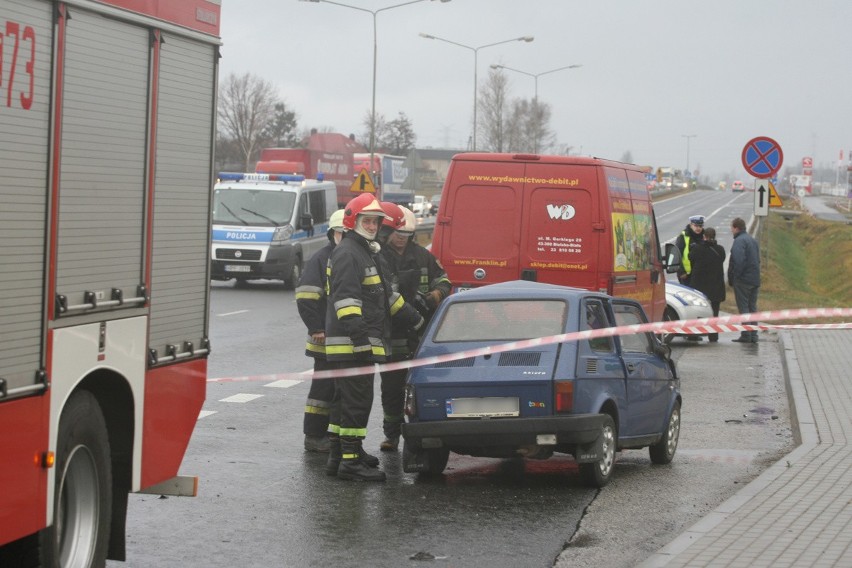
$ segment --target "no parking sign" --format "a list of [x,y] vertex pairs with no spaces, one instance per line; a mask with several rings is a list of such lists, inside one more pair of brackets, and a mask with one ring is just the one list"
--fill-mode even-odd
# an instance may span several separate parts
[[773,177],[779,170],[783,162],[783,153],[779,144],[774,140],[768,137],[761,136],[752,139],[745,146],[742,152],[742,163],[747,172],[754,177],[760,179],[767,179]]

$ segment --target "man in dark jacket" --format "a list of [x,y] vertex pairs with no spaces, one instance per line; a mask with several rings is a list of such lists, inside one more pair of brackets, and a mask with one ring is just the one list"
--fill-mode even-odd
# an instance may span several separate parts
[[[392,271],[396,289],[409,304],[416,307],[428,322],[438,305],[451,292],[451,284],[444,270],[433,255],[425,248],[413,240],[417,222],[414,213],[406,207],[400,207],[403,214],[404,223],[390,234],[382,248],[381,254]],[[381,392],[383,412],[383,430],[386,438],[380,445],[381,451],[397,451],[404,415],[404,392],[407,369],[381,372]],[[392,326],[391,343],[391,361],[407,360],[413,358],[418,342],[418,336],[412,337],[409,329],[394,321]]]
[[[744,220],[736,217],[732,222],[731,230],[734,236],[734,240],[731,251],[728,269],[728,280],[730,285],[734,290],[738,310],[740,314],[757,312],[757,305],[758,293],[761,282],[760,275],[760,254],[758,242],[746,232],[746,226]],[[757,343],[758,339],[757,331],[743,331],[738,338],[732,341],[743,343]],[[744,322],[755,326],[758,322]]]
[[[325,338],[327,264],[333,250],[343,237],[343,210],[337,210],[330,216],[328,234],[329,243],[314,254],[305,264],[295,295],[297,308],[308,333],[306,348],[306,355],[314,359],[314,372],[330,369],[326,361]],[[306,451],[327,452],[329,448],[327,433],[330,408],[334,392],[334,385],[332,379],[316,379],[312,381],[307,398],[303,423],[304,445]]]
[[[692,287],[704,293],[710,301],[714,316],[718,316],[721,302],[725,300],[726,295],[723,264],[726,256],[724,248],[716,242],[716,234],[715,229],[708,227],[703,229],[703,239],[689,249],[689,257],[692,271],[690,281]],[[718,342],[718,333],[711,333],[708,341]]]
[[[392,317],[401,317],[406,324],[418,330],[423,324],[423,319],[415,309],[405,303],[401,295],[391,291],[382,276],[376,257],[381,248],[375,240],[381,221],[385,215],[378,201],[370,194],[365,193],[350,201],[344,209],[344,238],[332,253],[328,266],[328,294],[329,308],[326,315],[326,357],[333,369],[353,369],[386,361],[389,350],[390,322]],[[325,473],[347,480],[385,481],[385,473],[377,469],[378,460],[362,450],[373,399],[373,370],[363,374],[335,379],[335,395],[329,418],[329,457]]]

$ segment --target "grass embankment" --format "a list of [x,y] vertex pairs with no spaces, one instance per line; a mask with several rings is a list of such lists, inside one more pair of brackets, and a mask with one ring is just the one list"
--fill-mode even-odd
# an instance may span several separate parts
[[[758,300],[758,308],[762,311],[784,309],[824,307],[852,307],[852,225],[819,220],[805,213],[788,221],[780,215],[773,213],[766,218],[767,223],[758,236],[761,244],[762,268],[762,283]],[[733,290],[728,288],[727,298],[721,307],[724,312],[737,313]],[[842,322],[845,317],[832,320],[823,319],[819,322]],[[792,323],[806,323],[801,320]]]

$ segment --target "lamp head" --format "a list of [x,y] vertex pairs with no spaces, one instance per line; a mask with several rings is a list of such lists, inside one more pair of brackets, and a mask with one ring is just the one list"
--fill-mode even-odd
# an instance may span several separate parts
[[519,41],[530,42],[534,41],[534,36],[526,36],[519,38]]
[[[421,33],[420,31],[419,36],[428,39],[435,39],[435,37],[429,34],[422,32]],[[317,0],[312,0],[315,1],[319,1]]]

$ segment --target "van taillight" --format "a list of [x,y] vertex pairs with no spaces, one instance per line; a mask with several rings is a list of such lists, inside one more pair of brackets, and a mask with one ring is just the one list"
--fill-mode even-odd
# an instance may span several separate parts
[[574,381],[557,381],[555,384],[555,406],[556,412],[571,412],[573,409],[574,385]]
[[604,277],[600,277],[598,285],[598,291],[606,294],[610,295],[612,294],[611,283],[611,279]]

